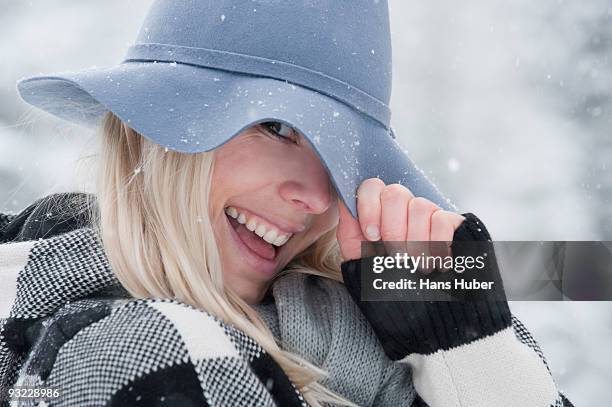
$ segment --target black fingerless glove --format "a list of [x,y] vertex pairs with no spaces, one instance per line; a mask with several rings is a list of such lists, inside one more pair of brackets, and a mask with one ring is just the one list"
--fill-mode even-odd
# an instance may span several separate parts
[[[393,360],[399,360],[412,353],[428,354],[462,345],[495,333],[511,325],[511,316],[507,302],[499,297],[500,288],[503,294],[503,287],[499,278],[499,289],[493,294],[487,294],[487,290],[478,291],[477,297],[468,298],[458,301],[362,301],[360,273],[362,262],[367,261],[371,262],[371,257],[343,262],[341,268],[345,285],[351,296],[373,328],[388,357]],[[484,224],[473,213],[464,213],[465,220],[454,233],[452,247],[453,257],[468,255],[474,250],[474,244],[464,244],[460,242],[490,241],[491,238]],[[499,276],[498,265],[491,245],[491,255],[487,257],[486,266],[488,274]]]

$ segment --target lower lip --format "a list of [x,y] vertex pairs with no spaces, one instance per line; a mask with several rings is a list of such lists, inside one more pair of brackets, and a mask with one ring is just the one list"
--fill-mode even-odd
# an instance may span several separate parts
[[276,247],[276,253],[274,259],[270,260],[262,257],[249,248],[241,239],[228,219],[226,219],[227,225],[234,240],[244,258],[252,265],[255,270],[267,276],[273,276],[277,271],[279,253],[282,247]]

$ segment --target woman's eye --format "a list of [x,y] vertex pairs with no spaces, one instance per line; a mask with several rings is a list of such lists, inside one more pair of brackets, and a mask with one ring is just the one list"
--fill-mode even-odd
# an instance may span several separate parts
[[293,131],[291,127],[279,122],[267,122],[262,125],[267,129],[273,134],[279,137],[290,139],[292,139]]

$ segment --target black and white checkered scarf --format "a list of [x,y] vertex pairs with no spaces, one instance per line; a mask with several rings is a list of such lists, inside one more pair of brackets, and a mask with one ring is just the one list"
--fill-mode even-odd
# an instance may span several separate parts
[[[258,406],[306,406],[303,398],[272,358],[251,338],[209,314],[174,300],[133,299],[120,287],[109,266],[100,242],[92,229],[82,228],[43,239],[0,244],[0,381],[6,404],[9,388],[56,389],[60,395],[40,399],[22,398],[17,405],[90,406],[106,405],[229,406],[247,405]],[[9,215],[0,215],[0,230],[16,217]]]

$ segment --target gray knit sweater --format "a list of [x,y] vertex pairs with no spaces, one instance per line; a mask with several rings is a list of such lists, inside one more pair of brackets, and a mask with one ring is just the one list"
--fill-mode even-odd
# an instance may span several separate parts
[[345,396],[360,406],[411,406],[416,396],[412,381],[410,365],[391,361],[385,354],[373,330],[342,284],[331,280],[295,273],[284,276],[275,282],[272,289],[275,302],[254,306],[280,341],[284,349],[303,355],[310,361],[326,370],[330,374],[323,383],[331,389]]

